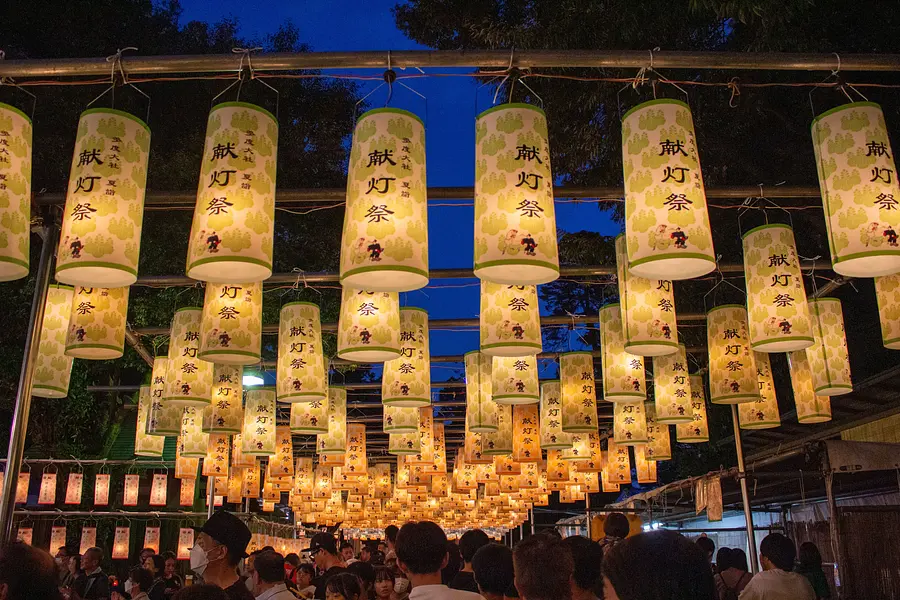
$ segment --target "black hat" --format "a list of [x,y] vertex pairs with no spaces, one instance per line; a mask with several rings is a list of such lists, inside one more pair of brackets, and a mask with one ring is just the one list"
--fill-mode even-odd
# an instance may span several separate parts
[[329,553],[335,555],[338,553],[337,548],[336,541],[333,535],[325,532],[316,533],[311,539],[310,546],[303,552],[316,552],[320,550],[324,550]]
[[247,557],[246,549],[251,539],[251,533],[248,527],[236,516],[226,511],[218,511],[211,516],[199,531],[208,535],[216,541],[225,546],[231,555],[237,558]]

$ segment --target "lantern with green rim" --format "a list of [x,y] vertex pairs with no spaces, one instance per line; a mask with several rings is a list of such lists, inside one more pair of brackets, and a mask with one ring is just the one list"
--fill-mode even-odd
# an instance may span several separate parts
[[260,359],[262,332],[262,284],[258,282],[235,284],[210,283],[206,287],[201,323],[201,337],[198,357],[202,360],[215,363],[238,365],[248,365],[257,363]]
[[385,362],[382,377],[382,404],[409,407],[422,407],[431,405],[430,354],[429,345],[428,315],[424,309],[419,308],[405,307],[400,310],[400,328],[399,337],[401,345],[399,357]]
[[482,280],[480,302],[480,347],[482,352],[490,356],[525,356],[541,352],[542,346],[539,306],[536,286],[530,285],[519,286],[498,284]]
[[747,312],[745,307],[740,305],[721,305],[710,310],[707,314],[707,339],[709,358],[710,399],[713,404],[736,404],[755,401],[759,396],[754,357],[750,347],[747,322]]
[[62,398],[67,395],[74,358],[65,354],[66,335],[73,305],[74,287],[53,284],[49,286],[45,306],[32,385],[32,395],[47,398]]
[[3,225],[4,242],[0,250],[0,282],[16,280],[28,275],[30,254],[31,193],[32,179],[32,141],[33,131],[31,119],[22,111],[8,104],[0,103],[0,136],[4,140],[5,160],[0,161],[0,177],[4,184],[0,190],[0,221]]
[[849,357],[844,327],[844,322],[840,299],[835,298],[820,298],[809,301],[815,344],[806,350],[812,373],[815,394],[825,396],[835,396],[850,393],[852,388]]
[[753,402],[743,403],[738,406],[739,425],[741,429],[753,430],[758,429],[767,429],[780,426],[781,421],[771,368],[770,360],[768,354],[756,352],[755,358],[759,383],[759,399]]

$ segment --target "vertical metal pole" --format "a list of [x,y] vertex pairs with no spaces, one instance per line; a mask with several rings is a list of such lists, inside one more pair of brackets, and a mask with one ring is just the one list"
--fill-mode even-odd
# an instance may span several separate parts
[[520,540],[524,539],[524,534],[523,530],[524,526],[524,522],[521,522],[519,526],[519,538]]
[[752,517],[752,509],[750,504],[747,483],[745,473],[745,469],[737,406],[732,403],[732,418],[738,467],[739,471],[738,475],[739,479],[746,526],[748,538],[748,546],[750,561],[751,572],[755,574],[759,569],[753,522]]
[[591,519],[590,498],[589,493],[585,492],[585,497],[586,519],[586,530],[587,534],[586,537],[591,540]]
[[208,499],[208,504],[207,515],[209,519],[214,513],[215,495],[215,476],[211,476],[207,478],[208,491],[207,495]]
[[835,566],[834,568],[835,578],[840,584],[836,586],[838,598],[848,598],[853,597],[853,583],[850,577],[847,577],[843,570],[848,563],[845,561],[840,532],[840,510],[836,503],[833,493],[833,479],[834,475],[826,448],[824,452],[823,465],[827,506],[830,514],[829,525],[829,535],[833,558]]
[[533,507],[530,511],[531,534],[532,535],[536,534],[535,533],[535,525],[534,514],[534,510]]
[[38,354],[40,337],[50,279],[51,264],[58,238],[58,230],[55,226],[44,224],[43,229],[43,242],[35,280],[33,298],[18,387],[9,440],[7,469],[0,496],[0,538],[11,541],[15,504],[15,492],[23,455],[32,398],[33,377]]

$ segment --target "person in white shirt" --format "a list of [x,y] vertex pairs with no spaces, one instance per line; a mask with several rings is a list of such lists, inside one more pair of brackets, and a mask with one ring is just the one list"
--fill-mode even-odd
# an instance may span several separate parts
[[764,538],[760,546],[760,563],[764,572],[755,574],[739,596],[739,600],[815,600],[815,593],[807,578],[792,571],[796,554],[796,547],[790,539],[779,533],[772,533]]
[[514,584],[521,600],[571,600],[571,584],[574,568],[571,552],[559,537],[548,534],[539,534],[528,537],[516,544],[513,550]]
[[398,566],[406,575],[413,587],[408,600],[483,600],[481,595],[473,592],[451,589],[442,583],[442,569],[448,564],[447,538],[442,529],[435,523],[428,521],[406,523],[398,532],[394,545]]
[[295,596],[287,589],[285,582],[284,559],[282,555],[273,551],[265,551],[256,555],[254,562],[254,572],[252,576],[254,580],[253,589],[257,600],[297,600]]

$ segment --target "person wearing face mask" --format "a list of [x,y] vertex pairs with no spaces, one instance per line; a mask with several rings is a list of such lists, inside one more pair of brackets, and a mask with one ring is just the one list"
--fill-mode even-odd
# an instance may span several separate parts
[[[126,595],[130,596],[131,600],[150,600],[147,592],[153,584],[153,574],[148,570],[141,567],[134,567],[129,572],[129,576],[124,585],[124,591]],[[113,592],[111,596],[111,600],[123,600],[126,596],[122,596],[117,592]]]
[[190,552],[190,568],[208,584],[216,585],[225,591],[230,600],[254,600],[254,596],[237,574],[237,566],[241,558],[246,557],[246,549],[251,537],[251,532],[238,517],[225,511],[218,511],[199,530],[195,543]]
[[66,546],[60,546],[57,550],[57,552],[54,558],[58,571],[60,587],[63,587],[65,578],[68,571],[67,567],[69,558],[71,555],[69,548]]
[[295,596],[287,589],[284,579],[284,559],[282,555],[273,551],[267,551],[256,555],[254,562],[254,583],[253,588],[257,600],[296,600]]
[[346,572],[346,565],[339,554],[335,538],[331,533],[320,532],[311,537],[310,546],[303,552],[308,552],[322,574],[312,582],[316,587],[314,597],[318,600],[326,600],[326,583],[329,578],[339,573]]

